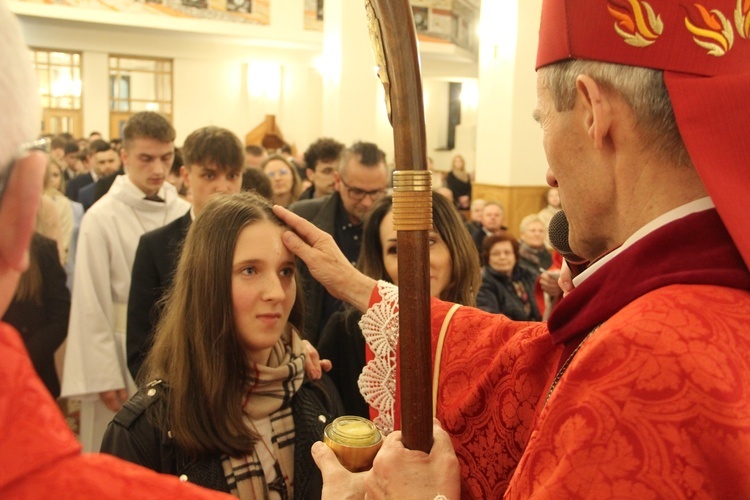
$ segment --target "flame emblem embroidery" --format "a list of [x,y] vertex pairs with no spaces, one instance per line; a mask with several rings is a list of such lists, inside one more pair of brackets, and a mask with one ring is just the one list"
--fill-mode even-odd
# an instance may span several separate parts
[[735,12],[735,25],[740,36],[746,39],[750,39],[750,0],[737,0],[737,6]]
[[[726,16],[718,10],[714,9],[709,12],[703,5],[698,4],[694,4],[699,14],[700,21],[696,24],[688,17],[685,18],[685,25],[688,31],[694,35],[693,38],[696,44],[707,50],[709,55],[720,57],[726,54],[732,48],[734,41],[734,32],[730,23]],[[703,24],[699,27],[697,24]]]
[[654,43],[662,33],[664,26],[660,16],[656,15],[648,2],[636,0],[611,0],[607,7],[609,12],[616,20],[614,27],[615,31],[622,37],[627,44],[637,47],[646,47]]

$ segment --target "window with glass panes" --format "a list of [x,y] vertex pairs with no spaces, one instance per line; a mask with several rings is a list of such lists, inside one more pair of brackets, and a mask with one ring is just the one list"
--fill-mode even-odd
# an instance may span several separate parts
[[55,49],[30,48],[32,62],[37,74],[41,104],[43,109],[42,133],[49,134],[69,133],[77,137],[82,137],[82,57],[81,52],[59,50]]
[[115,112],[125,112],[156,111],[168,116],[172,115],[172,101],[173,61],[169,59],[146,58],[118,55],[109,55],[110,111]]

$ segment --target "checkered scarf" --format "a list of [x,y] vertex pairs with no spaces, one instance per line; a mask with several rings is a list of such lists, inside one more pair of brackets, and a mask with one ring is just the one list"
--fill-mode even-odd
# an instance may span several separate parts
[[[248,383],[248,390],[244,404],[245,422],[248,427],[255,430],[251,420],[270,417],[272,432],[272,447],[270,451],[276,460],[275,468],[277,477],[271,484],[267,484],[262,465],[255,449],[251,454],[238,457],[222,456],[222,464],[226,479],[231,493],[241,499],[269,499],[269,490],[277,491],[283,500],[293,497],[294,447],[295,435],[291,404],[292,398],[301,385],[304,377],[304,348],[296,330],[289,328],[273,348],[267,365],[253,365],[251,377]],[[260,440],[255,446],[264,446]]]

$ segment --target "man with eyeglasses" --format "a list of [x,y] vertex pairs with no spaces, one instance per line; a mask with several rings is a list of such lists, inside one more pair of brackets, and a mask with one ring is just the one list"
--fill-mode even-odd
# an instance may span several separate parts
[[[289,207],[292,211],[311,222],[324,231],[331,234],[339,247],[351,263],[356,263],[361,245],[362,221],[377,201],[388,192],[388,171],[384,152],[375,144],[366,142],[356,142],[342,153],[337,172],[334,172],[334,192],[327,196],[298,202]],[[341,302],[330,295],[310,274],[305,264],[300,261],[299,269],[305,297],[305,321],[304,326],[306,338],[315,346],[320,332],[332,314],[341,307]]]

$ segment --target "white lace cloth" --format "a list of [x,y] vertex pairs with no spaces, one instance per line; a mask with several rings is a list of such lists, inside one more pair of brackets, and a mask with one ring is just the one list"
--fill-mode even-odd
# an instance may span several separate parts
[[378,411],[378,416],[373,420],[376,426],[385,436],[394,430],[394,409],[396,386],[396,372],[397,360],[396,355],[399,332],[398,287],[385,281],[378,281],[377,287],[382,301],[373,305],[362,317],[359,324],[367,344],[374,354],[374,359],[368,362],[364,368],[358,380],[358,387],[366,402],[373,408]]

